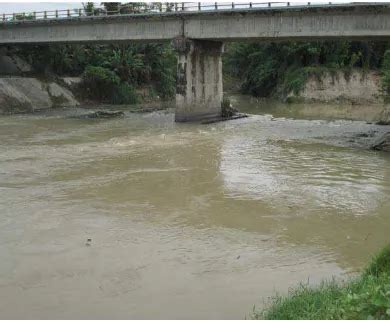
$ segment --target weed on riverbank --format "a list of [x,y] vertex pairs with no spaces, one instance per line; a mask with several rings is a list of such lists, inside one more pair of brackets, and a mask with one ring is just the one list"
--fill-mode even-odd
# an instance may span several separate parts
[[334,280],[323,282],[318,288],[313,288],[303,284],[294,289],[290,290],[287,296],[276,296],[272,299],[271,306],[260,312],[254,312],[251,318],[258,319],[278,319],[282,320],[289,319],[390,319],[390,243],[374,258],[365,270],[360,277],[343,284],[336,283]]

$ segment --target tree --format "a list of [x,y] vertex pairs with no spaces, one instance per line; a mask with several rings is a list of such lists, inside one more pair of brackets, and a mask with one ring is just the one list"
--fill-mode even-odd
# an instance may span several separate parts
[[120,12],[120,8],[121,4],[120,2],[103,2],[101,3],[104,7],[107,15],[114,15],[119,13]]

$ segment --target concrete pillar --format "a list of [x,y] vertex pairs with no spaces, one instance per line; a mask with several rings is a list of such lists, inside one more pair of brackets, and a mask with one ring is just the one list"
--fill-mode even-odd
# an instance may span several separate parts
[[223,50],[223,42],[199,40],[191,40],[184,38],[176,38],[173,43],[178,55],[176,96],[176,105],[175,122],[197,121],[211,118],[221,116],[221,105],[223,96],[222,65],[221,55]]

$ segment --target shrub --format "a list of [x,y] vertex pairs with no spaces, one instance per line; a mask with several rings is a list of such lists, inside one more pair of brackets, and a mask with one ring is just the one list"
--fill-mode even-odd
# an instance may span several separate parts
[[175,96],[176,88],[176,83],[175,74],[167,72],[165,73],[161,73],[159,81],[157,83],[158,86],[156,88],[162,99],[170,99],[174,97]]
[[114,104],[134,104],[138,102],[138,98],[133,86],[126,82],[121,82],[119,76],[115,72],[103,67],[95,66],[88,66],[83,74],[83,85],[89,98],[101,100]]
[[367,275],[371,275],[378,276],[383,273],[386,272],[390,274],[390,244],[389,244],[376,256],[374,257],[368,267],[366,268],[365,273]]
[[138,102],[138,97],[135,91],[134,87],[133,87],[127,83],[122,83],[115,88],[112,96],[111,103],[116,104],[134,104]]
[[285,74],[284,80],[282,84],[282,91],[284,95],[282,96],[286,96],[288,93],[292,92],[296,95],[298,95],[304,87],[307,79],[308,77],[308,72],[303,68],[297,68],[293,66],[293,67],[288,69]]
[[83,86],[85,89],[88,97],[92,99],[107,100],[111,98],[120,83],[120,78],[116,74],[116,73],[106,68],[98,66],[87,66],[83,74]]
[[390,101],[390,50],[387,50],[384,55],[384,57],[382,65],[382,80],[381,78],[382,85],[382,89],[385,96],[385,101]]

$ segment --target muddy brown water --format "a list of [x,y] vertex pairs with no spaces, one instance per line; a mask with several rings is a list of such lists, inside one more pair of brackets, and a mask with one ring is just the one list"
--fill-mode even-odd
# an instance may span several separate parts
[[323,119],[312,111],[301,114],[308,107],[276,107],[236,97],[242,111],[254,113],[250,118],[209,125],[175,124],[172,110],[146,114],[125,113],[125,118],[106,120],[79,119],[68,117],[86,112],[82,109],[58,110],[37,114],[0,117],[0,318],[243,318],[251,313],[254,304],[260,308],[268,297],[303,281],[315,284],[324,278],[345,279],[358,272],[374,253],[389,241],[390,221],[390,154],[368,151],[367,146],[390,128],[360,121]]

